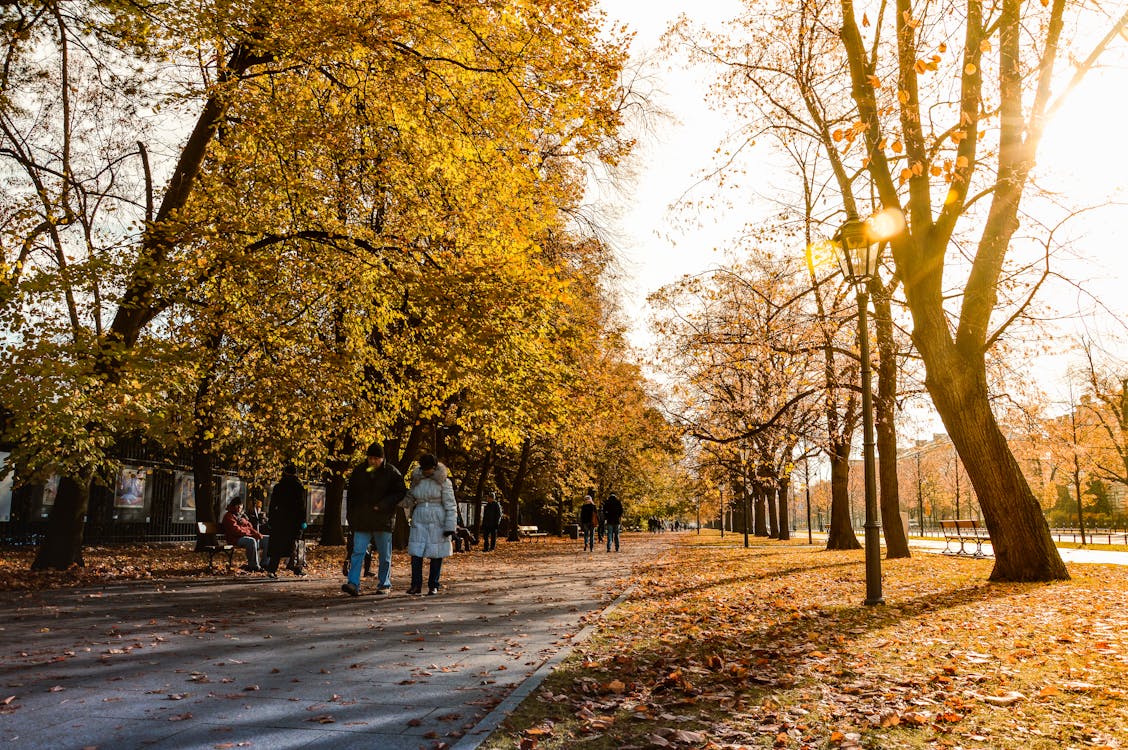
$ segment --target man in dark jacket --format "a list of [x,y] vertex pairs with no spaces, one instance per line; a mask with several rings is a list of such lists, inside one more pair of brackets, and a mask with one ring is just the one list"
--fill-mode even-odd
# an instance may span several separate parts
[[391,588],[390,576],[393,532],[396,508],[406,493],[407,487],[403,477],[397,469],[385,462],[383,446],[374,442],[367,450],[367,459],[353,470],[349,480],[346,516],[353,538],[353,550],[350,562],[347,582],[342,585],[342,591],[352,596],[358,596],[360,592],[360,579],[365,552],[373,542],[378,556],[378,571],[377,594],[388,594]]
[[495,490],[484,508],[481,525],[481,529],[483,536],[483,552],[489,552],[496,548],[497,537],[502,515],[502,509]]
[[614,493],[611,493],[603,504],[603,508],[607,530],[607,552],[610,552],[613,544],[616,552],[619,552],[620,534],[620,528],[623,512],[623,506],[621,502]]
[[306,490],[296,475],[296,468],[288,462],[283,468],[281,480],[272,488],[268,514],[271,532],[268,559],[265,565],[268,575],[275,578],[282,557],[291,557],[289,567],[297,575],[305,575],[300,565],[294,558],[293,549],[306,522]]

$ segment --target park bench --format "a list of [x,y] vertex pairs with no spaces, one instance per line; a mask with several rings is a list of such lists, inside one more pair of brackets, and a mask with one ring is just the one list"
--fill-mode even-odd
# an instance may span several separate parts
[[231,570],[233,563],[234,546],[226,543],[222,537],[219,524],[215,522],[197,522],[197,531],[195,551],[207,557],[209,572],[214,570],[214,558],[218,555],[225,555],[227,559],[227,569]]
[[523,537],[542,537],[547,536],[547,532],[543,532],[539,530],[538,526],[534,525],[518,525],[518,534]]
[[[989,556],[982,551],[983,541],[991,541],[987,529],[976,519],[947,519],[939,521],[946,545],[943,554],[981,558]],[[967,545],[972,543],[976,546],[974,553],[968,551]],[[960,544],[958,550],[953,548],[954,543]]]

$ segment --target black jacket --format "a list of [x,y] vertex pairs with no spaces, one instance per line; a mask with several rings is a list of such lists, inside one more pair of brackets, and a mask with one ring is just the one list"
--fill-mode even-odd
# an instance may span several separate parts
[[282,478],[272,489],[268,513],[269,523],[269,551],[272,557],[285,557],[290,555],[290,551],[301,530],[301,524],[306,521],[306,511],[305,488],[295,475],[284,474]]
[[606,522],[613,525],[620,524],[624,510],[621,501],[615,496],[610,496],[604,502],[603,506]]
[[495,498],[485,504],[481,525],[482,530],[496,531],[498,529],[502,515],[502,509],[500,504]]
[[579,523],[582,525],[588,525],[595,526],[598,522],[598,514],[596,506],[592,503],[584,503],[581,507],[579,514]]
[[355,468],[349,479],[346,515],[349,526],[354,531],[393,532],[396,507],[407,492],[407,486],[401,473],[386,461],[377,468],[370,467],[367,460]]

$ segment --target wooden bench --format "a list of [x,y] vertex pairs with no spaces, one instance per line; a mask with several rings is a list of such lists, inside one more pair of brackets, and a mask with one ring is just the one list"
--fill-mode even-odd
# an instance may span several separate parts
[[547,536],[547,532],[540,532],[538,526],[532,525],[519,525],[518,530],[519,536],[526,537],[543,537]]
[[[947,519],[939,521],[946,545],[943,554],[981,558],[989,556],[983,552],[982,547],[984,541],[991,541],[987,529],[974,519]],[[974,542],[975,552],[969,552],[966,545]],[[959,550],[953,548],[953,544],[958,542]]]
[[198,522],[196,544],[194,551],[206,556],[208,560],[208,568],[209,572],[214,570],[214,558],[218,555],[225,555],[227,559],[227,568],[229,572],[233,566],[233,555],[235,550],[234,546],[225,542],[221,535],[221,530],[219,524],[215,522]]

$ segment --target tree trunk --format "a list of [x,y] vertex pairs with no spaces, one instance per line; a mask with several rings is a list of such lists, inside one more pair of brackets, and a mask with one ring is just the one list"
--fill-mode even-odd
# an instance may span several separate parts
[[197,521],[212,522],[218,522],[221,517],[218,506],[219,499],[214,480],[214,459],[208,444],[198,441],[193,444],[192,457],[192,464],[196,513]]
[[849,443],[836,442],[834,449],[830,456],[831,462],[831,494],[830,527],[828,533],[826,550],[852,550],[861,548],[852,526],[848,488],[849,472]]
[[507,497],[509,508],[510,522],[507,535],[507,541],[518,541],[520,537],[518,527],[520,520],[520,496],[528,469],[532,442],[530,438],[526,438],[522,444],[518,468]]
[[788,498],[789,488],[789,478],[781,476],[776,494],[778,511],[778,527],[779,533],[777,538],[785,541],[790,539],[790,519]]
[[778,511],[776,501],[776,482],[763,484],[763,493],[767,510],[768,532],[769,537],[775,539],[780,539],[780,532]]
[[337,546],[345,544],[345,537],[341,520],[346,486],[351,467],[350,459],[356,448],[356,441],[351,434],[340,436],[340,450],[332,452],[326,464],[329,474],[326,489],[326,502],[320,541],[320,545]]
[[753,485],[754,511],[754,520],[753,535],[760,537],[768,537],[769,535],[767,524],[766,499],[766,486],[758,480],[754,480]]
[[85,567],[82,555],[84,523],[89,498],[90,478],[78,479],[64,475],[60,479],[55,501],[48,516],[48,530],[31,565],[31,570],[45,570],[49,569],[64,570],[74,565]]
[[914,334],[927,368],[926,385],[979,498],[995,555],[995,565],[990,578],[999,581],[1040,581],[1069,579],[1069,574],[1054,544],[1042,510],[998,426],[989,404],[984,361],[981,352],[962,358],[947,337],[946,327],[938,334],[930,327],[922,327],[918,322]]
[[475,535],[480,536],[481,532],[481,521],[485,489],[495,453],[495,443],[491,440],[482,461],[482,465],[477,484],[473,501],[475,512],[474,531]]
[[877,370],[877,391],[874,401],[876,421],[880,513],[888,559],[912,557],[900,514],[896,420],[897,371],[896,362],[897,351],[894,338],[890,299],[891,291],[875,276],[871,282],[878,357]]

